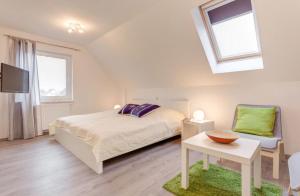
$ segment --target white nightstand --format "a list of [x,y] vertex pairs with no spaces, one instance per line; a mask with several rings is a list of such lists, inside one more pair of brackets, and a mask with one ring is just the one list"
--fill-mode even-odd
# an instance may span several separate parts
[[184,140],[197,134],[201,132],[212,130],[214,130],[214,121],[208,120],[204,120],[200,122],[194,122],[189,120],[191,119],[184,119],[183,122],[183,128],[181,138],[182,136],[182,140]]

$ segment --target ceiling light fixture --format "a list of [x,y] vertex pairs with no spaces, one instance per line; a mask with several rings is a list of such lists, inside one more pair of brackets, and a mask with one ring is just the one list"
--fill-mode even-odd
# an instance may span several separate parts
[[84,27],[84,26],[78,23],[74,22],[70,22],[69,24],[68,22],[67,29],[68,33],[80,33],[80,34],[85,32]]

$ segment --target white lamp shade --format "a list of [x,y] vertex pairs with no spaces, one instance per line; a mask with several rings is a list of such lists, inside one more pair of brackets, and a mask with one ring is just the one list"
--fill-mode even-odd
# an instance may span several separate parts
[[205,115],[203,111],[201,110],[196,110],[195,112],[194,110],[192,121],[199,122],[204,120],[205,119]]
[[120,109],[121,107],[121,106],[117,104],[118,105],[114,105],[114,109],[117,110],[115,109]]

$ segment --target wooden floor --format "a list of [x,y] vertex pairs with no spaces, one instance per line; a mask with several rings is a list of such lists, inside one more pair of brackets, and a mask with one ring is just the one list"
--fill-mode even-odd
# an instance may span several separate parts
[[[162,188],[162,184],[180,172],[180,138],[174,139],[163,142],[105,162],[104,165],[104,173],[101,175],[97,175],[78,159],[65,149],[52,138],[48,136],[42,136],[31,140],[22,140],[11,142],[0,142],[0,196],[10,195],[35,196],[73,196],[80,195],[91,196],[95,195],[108,196],[141,196],[172,195]],[[288,171],[286,161],[282,161],[281,166],[281,177],[279,181],[272,180],[272,168],[271,159],[263,158],[262,168],[263,178],[274,182],[282,186],[286,189],[288,185]],[[240,165],[227,161],[223,161],[221,165],[238,170]],[[191,163],[201,159],[201,155],[197,153],[191,153]]]

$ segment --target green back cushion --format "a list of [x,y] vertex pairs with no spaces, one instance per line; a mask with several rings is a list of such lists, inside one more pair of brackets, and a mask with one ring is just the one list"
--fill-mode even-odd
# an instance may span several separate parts
[[275,119],[276,109],[275,107],[269,108],[253,108],[242,106],[241,106],[237,108],[237,119],[234,131],[238,132],[251,134],[263,136],[269,136],[269,137],[273,136],[273,131]]

